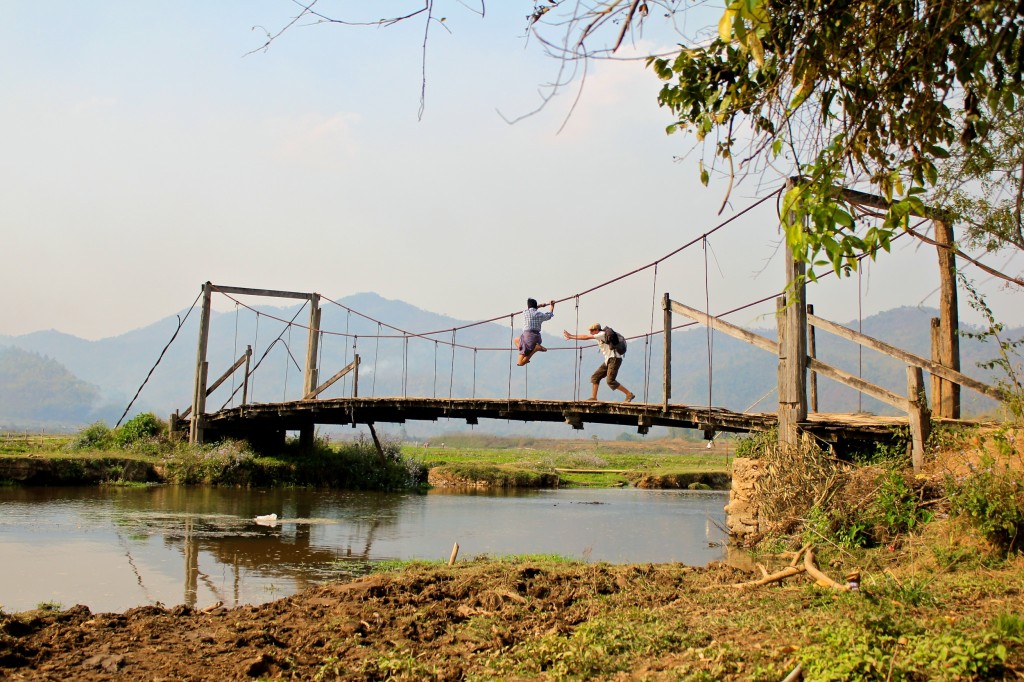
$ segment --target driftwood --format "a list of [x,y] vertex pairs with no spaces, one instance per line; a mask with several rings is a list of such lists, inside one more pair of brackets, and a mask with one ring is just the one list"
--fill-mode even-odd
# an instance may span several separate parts
[[[758,565],[763,577],[757,580],[734,584],[733,588],[744,589],[779,582],[788,578],[805,572],[813,578],[817,585],[843,591],[849,591],[850,587],[846,584],[835,581],[830,578],[819,569],[815,563],[812,545],[806,544],[794,556],[790,565],[770,575],[763,566]],[[803,555],[803,565],[797,565]]]

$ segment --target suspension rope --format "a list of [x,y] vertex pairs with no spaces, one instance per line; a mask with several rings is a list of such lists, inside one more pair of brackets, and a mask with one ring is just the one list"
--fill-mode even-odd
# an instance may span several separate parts
[[[713,359],[713,339],[712,328],[709,323],[706,327],[706,332],[708,356],[708,417],[709,423],[712,423],[711,418],[712,405]],[[705,306],[706,314],[710,316],[709,285],[708,256],[707,240],[705,236],[703,249],[704,261]]]
[[[574,388],[573,392],[574,400],[578,401],[580,397],[581,386],[581,380],[580,375],[582,363],[582,352],[579,347],[579,338],[574,339],[574,349],[579,352],[574,352]],[[575,322],[574,335],[578,337],[579,331],[579,294],[575,298]]]
[[377,372],[377,362],[379,354],[379,348],[380,336],[379,332],[381,327],[381,323],[378,323],[378,334],[376,338],[375,352],[373,370],[374,368],[374,374],[372,382],[371,391],[371,397],[375,397],[375,388]]
[[649,393],[653,347],[652,341],[654,332],[653,331],[656,303],[657,303],[657,283],[658,267],[656,265],[653,271],[652,294],[651,312],[649,334],[645,339],[645,373],[644,396],[644,402],[647,403],[649,399]]
[[[282,398],[282,402],[287,402],[288,370],[287,356],[285,359],[285,370],[283,391]],[[288,356],[292,358],[293,362],[295,361],[290,348],[292,326],[288,325],[287,329],[288,335],[288,342],[283,342],[287,351]]]
[[434,371],[433,388],[433,398],[436,398],[437,374],[437,366],[438,346],[438,342],[436,339],[434,342],[434,358],[433,367]]
[[[512,367],[512,363],[513,353],[509,352],[508,379],[508,401],[511,402]],[[509,316],[512,338],[515,338],[514,315],[509,315]]]
[[149,371],[130,402],[115,425],[115,429],[119,426],[141,393],[144,387],[148,382],[156,368],[159,365],[168,349],[174,341],[193,310],[202,296],[202,291],[198,294],[192,305],[186,313],[184,318],[178,317],[178,325],[170,339],[162,350],[154,364]]
[[[252,402],[255,402],[255,370],[260,365],[258,361],[250,370],[246,380],[251,378],[250,387],[250,397]],[[260,314],[257,310],[256,315],[255,330],[253,348],[255,352],[258,347],[258,339],[260,316]]]
[[473,351],[473,375],[472,396],[475,400],[476,396],[475,388],[476,389],[477,363],[477,352],[478,352],[475,348]]
[[455,347],[456,332],[453,328],[452,332],[451,353],[450,380],[449,391],[449,400],[452,399],[453,392],[454,376],[455,354]]
[[[233,346],[232,361],[236,360],[238,356],[237,352],[238,330],[239,306],[235,305],[235,318],[234,339]],[[231,372],[231,377],[232,381],[231,385],[232,389],[231,397],[232,407],[235,393],[236,383],[236,377],[235,372]]]

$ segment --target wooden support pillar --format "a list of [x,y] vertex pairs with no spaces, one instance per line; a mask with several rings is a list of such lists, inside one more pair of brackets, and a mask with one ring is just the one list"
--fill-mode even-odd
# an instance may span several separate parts
[[211,316],[212,284],[208,281],[203,285],[202,298],[202,304],[195,371],[193,399],[190,414],[190,423],[189,442],[195,444],[203,444],[203,435],[202,420],[204,416],[207,392],[206,386],[208,366],[207,359],[210,320]]
[[[949,223],[935,219],[933,223],[938,255],[940,282],[939,320],[937,345],[938,363],[953,370],[960,371],[958,303],[957,298],[953,229]],[[940,378],[940,401],[936,412],[937,416],[956,419],[960,419],[960,385]]]
[[930,434],[930,413],[924,391],[923,373],[921,368],[907,365],[908,416],[911,438],[910,446],[912,462],[915,473],[920,472],[924,463],[925,444]]
[[315,426],[311,424],[306,426],[301,427],[299,431],[299,448],[301,453],[306,454],[312,454],[315,438]]
[[382,464],[387,464],[387,459],[380,441],[376,433],[373,422],[367,422],[367,425],[372,437],[379,458]]
[[245,367],[243,381],[243,389],[241,403],[243,407],[247,404],[250,368],[252,353],[252,345],[247,345],[245,360]]
[[777,317],[779,349],[778,382],[778,417],[780,449],[784,452],[795,450],[799,445],[799,424],[807,419],[807,318],[805,284],[805,263],[797,260],[787,239],[785,255],[787,295],[777,298]]
[[667,292],[663,296],[662,307],[663,305],[663,314],[664,330],[663,334],[664,348],[663,381],[663,409],[667,412],[671,395],[671,347],[672,325],[672,312],[670,296]]
[[302,395],[307,395],[317,388],[318,379],[317,360],[321,314],[318,294],[311,294],[309,299],[310,303],[310,318],[303,388]]
[[[812,370],[809,373],[809,412],[818,412],[817,373]],[[816,358],[816,334],[814,325],[807,325],[807,355],[812,359]],[[813,304],[807,304],[806,308],[808,315],[813,315],[814,309]]]

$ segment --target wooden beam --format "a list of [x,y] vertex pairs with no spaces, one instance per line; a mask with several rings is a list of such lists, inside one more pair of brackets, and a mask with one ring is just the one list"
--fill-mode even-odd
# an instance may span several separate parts
[[312,293],[292,292],[275,290],[216,285],[211,285],[215,290],[221,293],[284,298],[312,300],[318,294]]
[[933,374],[1001,401],[1005,401],[1007,397],[1003,391],[966,376],[957,371],[902,350],[884,342],[865,335],[814,315],[808,315],[808,323],[841,337],[895,358],[913,366],[927,370]]
[[382,464],[387,464],[387,460],[380,441],[375,431],[373,422],[368,422],[367,425],[371,434],[375,447]]
[[723,333],[751,344],[774,355],[778,355],[778,343],[768,338],[755,334],[737,326],[675,301],[671,301],[671,310],[708,326]]
[[839,369],[812,358],[808,358],[808,368],[836,381],[842,383],[890,405],[897,408],[902,412],[908,412],[908,406],[907,399],[883,388]]
[[302,400],[309,400],[313,399],[337,381],[352,371],[357,369],[359,362],[359,358],[357,355],[354,360],[321,385],[317,387],[303,396]]

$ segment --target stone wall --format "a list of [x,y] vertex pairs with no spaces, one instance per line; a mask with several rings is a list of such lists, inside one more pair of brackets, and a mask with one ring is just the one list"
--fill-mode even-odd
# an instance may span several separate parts
[[761,462],[755,459],[737,458],[732,462],[732,483],[730,491],[730,499],[725,508],[727,516],[726,524],[730,534],[733,538],[740,538],[759,533],[759,517],[755,494],[755,484],[761,473]]

